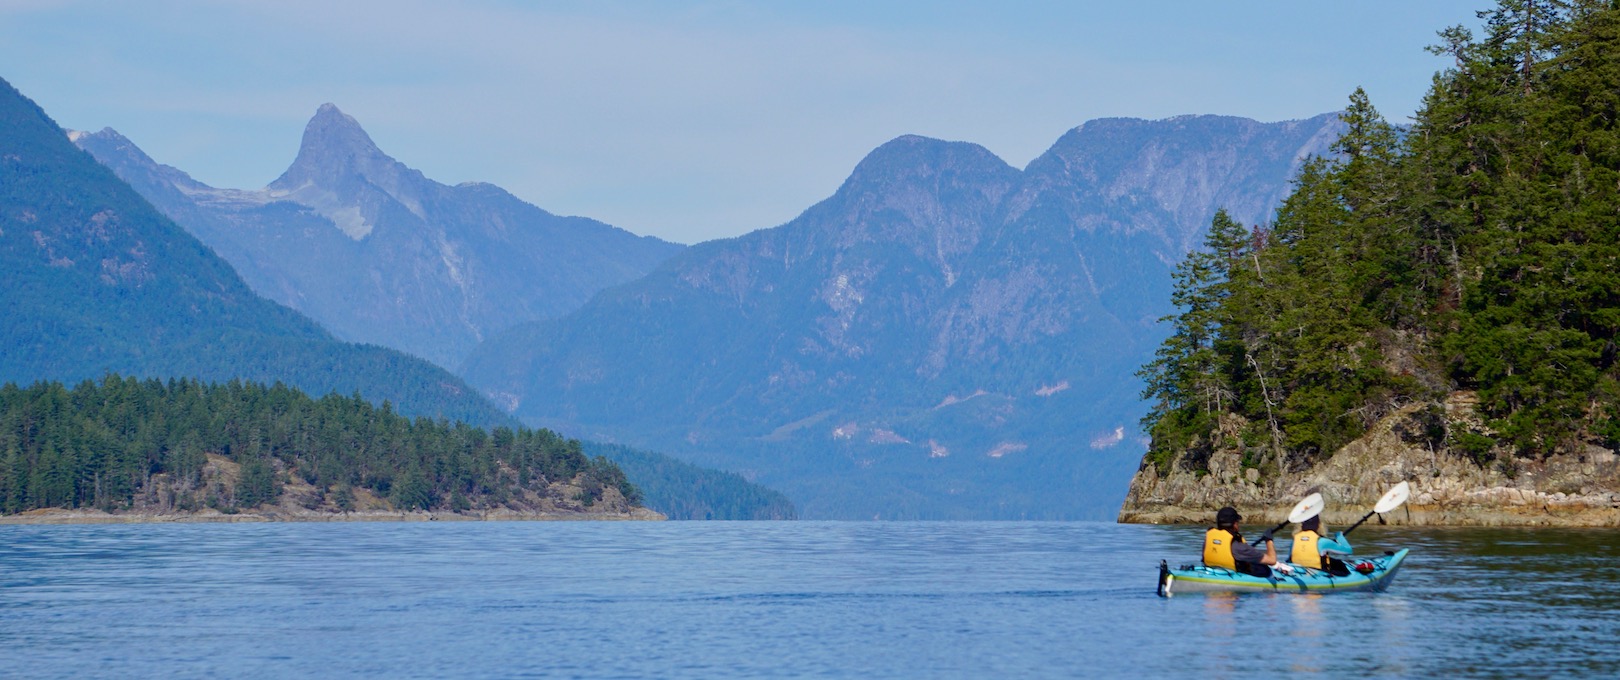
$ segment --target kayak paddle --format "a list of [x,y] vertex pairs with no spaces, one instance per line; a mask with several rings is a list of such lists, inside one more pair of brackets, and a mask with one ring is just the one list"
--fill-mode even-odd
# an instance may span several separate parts
[[[1284,522],[1277,525],[1268,532],[1273,534],[1291,523],[1299,523],[1318,515],[1322,512],[1325,506],[1324,500],[1320,493],[1312,493],[1297,504]],[[1251,544],[1258,546],[1264,539],[1264,534],[1262,537],[1256,540]]]
[[1375,505],[1373,510],[1365,515],[1348,529],[1344,530],[1342,534],[1347,535],[1376,514],[1380,516],[1380,522],[1383,523],[1382,514],[1393,510],[1405,503],[1408,499],[1410,494],[1409,482],[1403,481],[1388,491]]

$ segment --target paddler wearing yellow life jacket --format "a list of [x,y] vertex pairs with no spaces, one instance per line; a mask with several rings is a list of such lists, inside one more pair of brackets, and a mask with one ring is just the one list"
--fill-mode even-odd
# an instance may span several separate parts
[[1262,536],[1267,548],[1264,552],[1244,542],[1239,527],[1242,516],[1232,507],[1223,507],[1217,512],[1216,527],[1209,529],[1206,533],[1203,555],[1204,565],[1211,567],[1220,567],[1255,576],[1266,577],[1271,575],[1270,565],[1277,564],[1275,546],[1269,531]]
[[1321,553],[1319,541],[1322,537],[1320,514],[1309,518],[1300,523],[1300,529],[1294,533],[1289,562],[1295,565],[1325,571],[1338,576],[1348,575],[1348,568],[1342,562]]

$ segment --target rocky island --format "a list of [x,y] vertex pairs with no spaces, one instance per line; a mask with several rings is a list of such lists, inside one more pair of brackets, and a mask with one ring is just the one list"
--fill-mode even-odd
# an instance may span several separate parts
[[1307,163],[1272,224],[1249,228],[1218,213],[1204,243],[1175,270],[1173,332],[1141,374],[1154,409],[1144,420],[1152,441],[1118,517],[1123,522],[1209,522],[1219,506],[1233,505],[1251,516],[1272,518],[1312,490],[1327,497],[1329,522],[1358,518],[1389,486],[1410,481],[1413,500],[1388,520],[1410,524],[1620,526],[1620,197],[1620,60],[1620,9],[1596,4],[1503,3],[1482,15],[1484,36],[1459,26],[1442,31],[1433,52],[1454,58],[1455,66],[1440,72],[1410,128],[1387,124],[1359,88],[1341,116],[1346,128],[1329,157]]
[[[1165,472],[1149,461],[1136,473],[1118,519],[1127,523],[1210,523],[1218,508],[1231,504],[1247,517],[1266,518],[1277,516],[1308,493],[1321,492],[1329,503],[1323,519],[1341,527],[1365,514],[1385,491],[1403,480],[1412,484],[1412,500],[1385,519],[1393,524],[1499,526],[1620,526],[1620,454],[1594,445],[1541,458],[1515,460],[1512,466],[1481,463],[1479,457],[1435,441],[1435,409],[1412,405],[1384,417],[1365,434],[1320,463],[1295,471],[1244,466],[1244,452],[1237,440],[1246,425],[1239,416],[1227,415],[1217,430],[1219,445],[1185,451],[1170,461]],[[1439,411],[1450,428],[1479,422],[1474,394],[1454,392]]]

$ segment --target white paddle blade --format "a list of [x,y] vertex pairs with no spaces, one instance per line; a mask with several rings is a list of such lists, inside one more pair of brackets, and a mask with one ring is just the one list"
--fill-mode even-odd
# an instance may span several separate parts
[[1318,515],[1322,512],[1325,506],[1324,500],[1320,493],[1312,493],[1295,506],[1288,519],[1289,523],[1300,523]]
[[1409,482],[1403,481],[1386,493],[1377,503],[1374,508],[1375,513],[1386,513],[1402,505],[1408,500],[1410,493]]

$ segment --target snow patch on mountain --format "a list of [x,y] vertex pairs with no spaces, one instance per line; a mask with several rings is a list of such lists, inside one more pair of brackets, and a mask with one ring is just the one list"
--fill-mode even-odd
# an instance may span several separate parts
[[1034,392],[1036,396],[1048,397],[1060,392],[1070,389],[1071,385],[1066,379],[1055,384],[1049,385],[1043,385]]
[[1020,442],[1002,442],[987,452],[987,456],[991,458],[1001,458],[1007,455],[1024,451],[1028,449],[1028,445]]
[[965,396],[959,397],[953,394],[947,396],[938,404],[933,408],[936,410],[959,403],[961,403],[981,396],[985,396],[989,393],[983,389],[979,389]]

